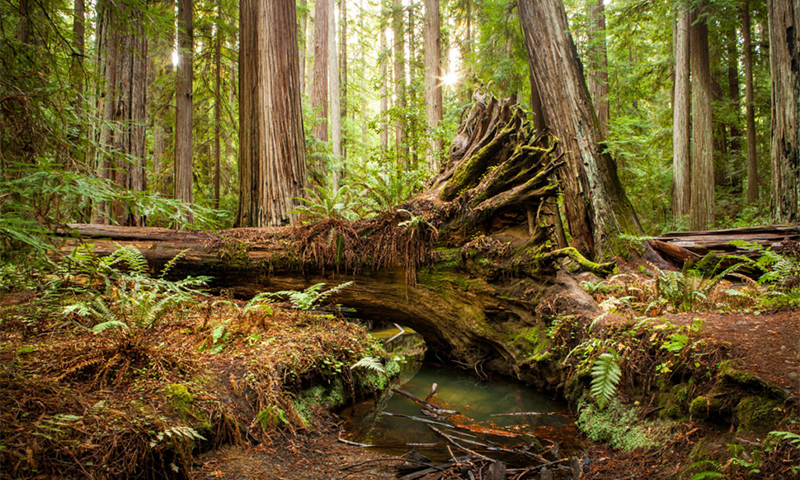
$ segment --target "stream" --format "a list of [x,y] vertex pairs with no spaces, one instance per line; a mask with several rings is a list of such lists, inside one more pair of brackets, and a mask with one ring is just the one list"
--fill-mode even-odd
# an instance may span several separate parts
[[[345,419],[343,439],[367,446],[372,450],[394,455],[403,455],[413,450],[436,462],[446,461],[452,457],[467,454],[465,449],[518,466],[555,461],[569,456],[584,448],[576,441],[577,431],[565,405],[518,382],[505,379],[483,380],[474,372],[425,361],[425,346],[422,336],[405,327],[373,330],[372,334],[383,341],[391,340],[384,348],[400,363],[401,373],[390,386],[436,405],[425,406],[390,388],[377,398],[369,397],[341,411],[340,416]],[[429,397],[433,383],[437,385],[435,395]]]

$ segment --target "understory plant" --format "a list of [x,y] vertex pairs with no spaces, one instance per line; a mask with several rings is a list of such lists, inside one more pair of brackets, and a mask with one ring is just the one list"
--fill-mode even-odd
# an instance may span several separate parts
[[354,281],[348,281],[326,290],[322,290],[326,283],[319,283],[311,286],[302,291],[296,291],[290,290],[277,292],[267,295],[274,296],[287,296],[293,307],[299,310],[306,311],[312,310],[321,302],[331,295],[336,293],[352,285]]

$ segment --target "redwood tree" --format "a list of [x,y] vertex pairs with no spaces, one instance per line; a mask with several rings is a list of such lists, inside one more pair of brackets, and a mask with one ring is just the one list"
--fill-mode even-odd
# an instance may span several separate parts
[[175,177],[175,198],[192,205],[193,195],[192,157],[193,151],[192,133],[193,87],[193,3],[189,0],[178,0],[178,50],[176,102],[175,155],[174,173]]
[[700,16],[693,21],[690,32],[691,55],[692,91],[692,160],[691,183],[690,228],[694,230],[705,230],[714,224],[714,177],[713,154],[712,93],[712,82],[709,57],[708,28],[705,15],[700,10]]
[[[424,87],[425,103],[427,107],[427,114],[428,128],[432,132],[439,127],[443,117],[443,107],[441,77],[441,34],[439,4],[439,0],[424,0],[425,11],[424,16],[424,29],[423,27],[425,64],[424,77]],[[429,165],[434,171],[438,171],[438,160],[435,152],[442,150],[442,140],[434,138],[431,142],[428,158]]]
[[570,34],[564,6],[559,0],[519,0],[519,14],[525,38],[530,69],[535,73],[534,77],[541,101],[545,119],[552,131],[560,140],[561,149],[565,154],[567,165],[558,171],[564,194],[564,204],[574,244],[582,253],[599,257],[613,253],[607,250],[610,241],[620,233],[640,233],[641,228],[633,208],[624,191],[617,175],[615,162],[606,151],[576,49]]
[[240,4],[240,152],[239,165],[240,197],[236,225],[241,227],[256,226],[277,226],[292,223],[297,217],[290,213],[295,207],[294,197],[300,197],[306,184],[306,168],[300,92],[299,52],[297,40],[296,2],[265,2],[258,0],[243,0]]
[[772,190],[771,211],[773,219],[777,222],[800,222],[800,73],[798,69],[800,62],[800,2],[784,0],[767,0],[770,29],[770,65],[772,96],[772,118],[771,163]]
[[674,55],[675,59],[674,76],[673,111],[673,215],[678,218],[688,215],[690,210],[691,160],[690,137],[690,41],[689,32],[691,23],[690,12],[683,7],[678,13],[677,24],[674,31]]
[[312,71],[310,105],[314,111],[317,122],[314,127],[313,133],[320,141],[328,142],[328,95],[329,79],[328,68],[336,68],[329,65],[329,49],[330,45],[328,36],[336,32],[330,32],[330,18],[333,14],[329,0],[316,0],[314,26],[314,63]]

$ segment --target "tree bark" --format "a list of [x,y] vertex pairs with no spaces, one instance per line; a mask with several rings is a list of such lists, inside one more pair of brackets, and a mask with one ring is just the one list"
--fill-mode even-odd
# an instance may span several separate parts
[[696,18],[691,27],[692,115],[692,153],[690,230],[704,230],[714,225],[714,195],[713,134],[712,113],[711,109],[712,99],[712,82],[709,61],[708,30],[704,11],[696,11]]
[[73,48],[72,71],[72,80],[77,96],[73,104],[76,109],[76,116],[80,118],[83,108],[84,82],[85,33],[85,5],[84,0],[74,0],[73,17],[73,35],[72,44]]
[[729,125],[730,129],[730,134],[729,153],[738,156],[741,150],[740,111],[740,91],[738,66],[739,62],[738,43],[736,28],[730,28],[727,34],[727,46],[728,66],[727,64],[728,94],[729,104],[733,114],[732,118],[733,122]]
[[[178,0],[178,52],[176,98],[175,157],[174,177],[175,181],[175,198],[189,205],[193,204],[193,174],[192,169],[193,143],[192,139],[193,81],[193,2],[186,0]],[[191,221],[190,213],[186,220]]]
[[[346,126],[347,113],[348,67],[348,53],[347,49],[348,45],[347,22],[347,5],[346,0],[340,0],[340,20],[341,31],[340,54],[340,94],[341,118],[344,126]],[[343,179],[346,174],[347,168],[347,143],[349,139],[348,132],[344,131],[341,145],[342,169],[341,175]]]
[[307,36],[308,10],[307,0],[300,0],[299,5],[300,5],[301,13],[299,16],[299,47],[300,81],[300,87],[301,93],[306,93],[306,52],[308,40]]
[[747,169],[748,173],[747,194],[748,203],[755,203],[758,199],[758,174],[756,150],[755,116],[754,107],[754,102],[753,65],[751,31],[750,9],[749,1],[745,0],[742,10],[742,23],[745,77],[745,87],[746,91],[745,96],[746,115]]
[[215,67],[214,106],[214,204],[214,208],[219,209],[220,201],[220,180],[221,158],[220,145],[221,89],[221,33],[220,29],[221,23],[221,13],[222,7],[221,2],[218,2],[217,22],[214,59]]
[[767,0],[770,38],[770,55],[772,128],[771,147],[771,166],[772,188],[771,213],[774,221],[784,223],[800,222],[800,72],[797,67],[800,63],[800,4],[796,1],[776,0]]
[[380,29],[380,54],[379,54],[381,82],[380,91],[380,144],[383,150],[388,149],[388,124],[387,120],[388,108],[388,92],[387,85],[389,81],[388,70],[388,62],[389,52],[387,46],[386,29],[383,24],[383,20],[387,19],[388,13],[382,3]]
[[[394,72],[395,94],[395,105],[398,110],[404,111],[406,107],[405,94],[406,94],[405,81],[405,44],[404,40],[405,30],[404,25],[403,4],[402,0],[394,0],[392,16],[393,20],[394,44]],[[403,113],[397,116],[395,128],[395,147],[400,161],[404,162],[407,170],[408,168],[408,150],[405,145],[404,133],[406,128],[405,121],[405,114]]]
[[329,2],[329,20],[328,51],[329,57],[328,61],[329,69],[330,112],[332,152],[335,164],[331,166],[333,188],[338,188],[340,178],[340,174],[338,165],[342,158],[342,120],[340,100],[340,76],[337,42],[337,36],[335,8],[334,0],[324,0]]
[[314,63],[311,84],[311,95],[310,104],[317,122],[313,129],[314,136],[324,143],[329,140],[328,131],[328,95],[329,77],[328,70],[333,67],[329,66],[329,51],[330,19],[331,13],[329,0],[318,0],[315,5],[314,32]]
[[[432,136],[438,128],[443,118],[443,106],[441,78],[441,34],[439,4],[439,0],[424,0],[424,8],[425,8],[423,33],[424,37],[424,50],[425,60],[424,81],[425,103],[427,107],[427,121],[429,132]],[[430,142],[427,161],[430,169],[435,172],[439,172],[439,161],[438,156],[443,146],[442,140],[433,136]]]
[[678,14],[674,43],[675,69],[673,112],[673,214],[677,220],[689,214],[691,202],[691,160],[690,137],[690,36],[689,32],[691,24],[690,14],[689,10],[681,9]]
[[588,56],[590,63],[589,67],[588,84],[589,91],[592,98],[603,138],[607,138],[608,134],[610,115],[608,97],[608,68],[605,18],[603,0],[588,0],[589,9],[588,30],[589,49]]
[[296,7],[294,2],[261,2],[257,0],[245,0],[240,3],[240,151],[239,165],[240,197],[236,226],[257,227],[286,225],[295,221],[296,215],[289,213],[295,209],[294,197],[300,197],[306,184],[305,148],[300,99],[299,64],[299,51],[297,41]]
[[535,79],[545,115],[553,132],[560,141],[562,150],[566,155],[567,166],[559,171],[559,179],[564,192],[564,203],[573,244],[581,253],[598,258],[613,254],[614,239],[618,234],[642,232],[633,208],[624,191],[617,175],[615,162],[605,150],[577,52],[569,32],[567,18],[562,4],[556,0],[519,0],[519,13],[531,68],[535,73]]

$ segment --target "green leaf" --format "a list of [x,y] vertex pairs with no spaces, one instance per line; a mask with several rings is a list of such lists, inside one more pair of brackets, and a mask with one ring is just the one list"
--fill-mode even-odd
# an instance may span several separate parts
[[590,394],[596,398],[601,409],[604,408],[616,392],[617,386],[621,378],[621,370],[617,362],[617,357],[610,353],[604,353],[599,356],[595,362],[591,372],[593,378],[591,384]]

